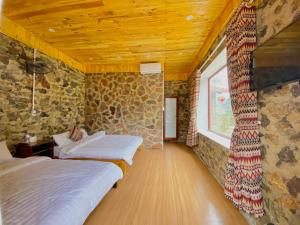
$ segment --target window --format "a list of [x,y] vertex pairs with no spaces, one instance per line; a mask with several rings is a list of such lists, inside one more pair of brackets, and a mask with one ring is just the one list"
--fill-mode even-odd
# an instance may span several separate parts
[[230,147],[230,139],[235,125],[231,106],[231,102],[228,85],[227,64],[227,54],[225,49],[219,53],[219,54],[202,73],[201,76],[200,87],[199,104],[197,115],[197,120],[198,132],[204,135],[218,143],[228,148]]
[[208,127],[209,130],[225,137],[230,138],[235,124],[233,115],[232,110],[228,82],[227,67],[225,66],[215,74],[210,77],[208,84],[209,85],[208,90],[209,91],[208,96],[209,96],[208,103],[209,110]]

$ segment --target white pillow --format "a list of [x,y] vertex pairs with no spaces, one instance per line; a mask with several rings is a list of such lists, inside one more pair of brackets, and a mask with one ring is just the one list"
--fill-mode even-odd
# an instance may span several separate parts
[[82,128],[80,130],[83,134],[82,138],[84,139],[85,138],[89,136],[86,130]]
[[10,152],[8,148],[7,149],[6,141],[2,141],[1,143],[0,141],[0,161],[2,162],[10,160],[14,159],[13,158],[13,157]]
[[69,137],[69,131],[61,134],[53,135],[53,138],[55,142],[58,146],[62,147],[69,144],[74,143]]
[[104,131],[97,131],[99,132],[96,132],[91,136],[95,137],[99,137],[107,135],[106,134],[106,132]]

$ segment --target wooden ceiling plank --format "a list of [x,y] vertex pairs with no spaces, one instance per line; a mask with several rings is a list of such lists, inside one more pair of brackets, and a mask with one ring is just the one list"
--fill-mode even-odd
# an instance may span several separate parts
[[[89,66],[89,71],[93,69],[106,72],[117,71],[121,69],[135,69],[140,62],[147,61],[160,61],[166,64],[165,72],[166,76],[178,79],[179,75],[186,79],[192,60],[196,55],[198,50],[203,44],[216,19],[226,5],[226,1],[220,0],[146,0],[135,1],[129,0],[116,1],[102,0],[41,0],[37,2],[32,0],[6,1],[3,12],[11,19],[34,35],[67,55],[71,55],[78,60]],[[193,18],[190,22],[185,18],[191,14]],[[53,33],[48,32],[48,28],[52,28],[57,32]],[[119,66],[120,62],[125,66]],[[104,65],[95,65],[97,63]],[[115,64],[115,70],[112,65]]]
[[235,9],[241,4],[242,0],[229,0],[226,5],[224,9],[217,19],[215,21],[212,29],[206,39],[203,45],[200,49],[192,63],[189,71],[188,76],[189,76],[196,70],[199,65],[204,59],[209,51],[214,42],[220,33],[222,32],[226,25],[229,21],[233,14]]
[[73,67],[83,72],[85,71],[85,67],[81,63],[69,56],[59,50],[59,49],[55,48],[46,42],[37,37],[33,34],[24,28],[7,18],[3,15],[1,15],[0,22],[0,32],[10,37],[28,45],[29,46],[33,48],[35,48],[44,53],[50,56],[60,60]]
[[97,1],[89,2],[78,3],[69,5],[63,5],[55,7],[50,8],[50,7],[43,9],[15,15],[11,16],[10,15],[10,19],[15,20],[19,20],[23,19],[37,16],[42,15],[61,13],[61,12],[65,13],[68,11],[79,10],[93,8],[98,8],[102,6],[103,6],[103,2],[98,0]]

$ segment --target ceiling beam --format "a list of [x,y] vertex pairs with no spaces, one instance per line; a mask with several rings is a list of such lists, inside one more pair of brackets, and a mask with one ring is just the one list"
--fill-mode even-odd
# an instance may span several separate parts
[[187,80],[187,74],[185,73],[178,73],[174,72],[174,73],[172,72],[168,72],[170,73],[164,74],[164,80],[167,81],[176,81],[183,80],[183,81]]
[[[131,64],[85,64],[85,69],[86,74],[99,73],[120,73],[125,72],[140,73],[140,63],[133,63]],[[164,63],[161,63],[162,71],[164,71]]]
[[140,72],[140,64],[86,64],[85,66],[86,70],[86,74],[97,73],[110,73],[127,72],[132,72],[137,73],[135,72]]
[[188,78],[194,72],[203,61],[208,53],[214,42],[222,31],[223,31],[233,14],[236,8],[241,4],[242,0],[228,0],[228,1],[224,9],[221,14],[215,21],[213,25],[213,27],[209,34],[204,43],[198,52],[193,62],[192,61],[192,65],[188,74]]
[[68,65],[79,70],[83,72],[85,72],[85,66],[78,61],[74,59],[57,48],[44,41],[31,32],[27,30],[23,27],[17,24],[3,15],[0,15],[0,32],[27,45],[38,50],[43,53],[49,56],[62,61]]

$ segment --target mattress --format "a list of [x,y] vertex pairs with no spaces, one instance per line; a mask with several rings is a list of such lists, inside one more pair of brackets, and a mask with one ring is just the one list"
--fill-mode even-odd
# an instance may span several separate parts
[[116,160],[124,160],[130,165],[132,165],[134,155],[139,147],[143,142],[143,138],[138,136],[122,135],[100,135],[95,136],[90,136],[78,142],[73,143],[68,145],[61,148],[56,148],[55,151],[58,157],[63,159],[72,158],[90,158]]
[[32,157],[20,160],[12,160],[8,162],[0,164],[0,190],[1,218],[0,224],[7,225],[79,225],[83,224],[88,216],[114,184],[123,177],[121,169],[111,163],[102,163],[89,161],[53,160],[46,157]]

